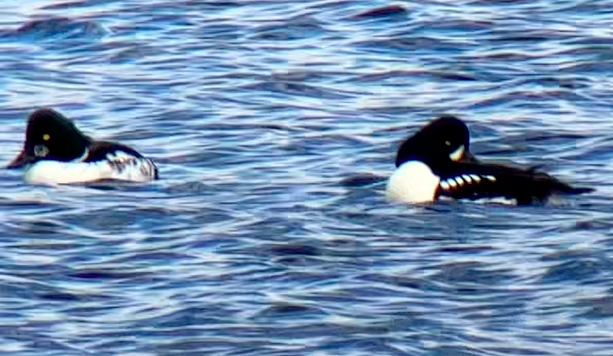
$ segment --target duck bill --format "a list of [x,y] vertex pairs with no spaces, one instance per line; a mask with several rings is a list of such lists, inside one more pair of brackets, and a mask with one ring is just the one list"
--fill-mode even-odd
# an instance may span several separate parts
[[453,161],[457,162],[472,163],[476,163],[477,161],[470,151],[466,149],[464,145],[462,145],[448,156]]
[[477,160],[470,151],[465,151],[463,155],[460,159],[460,162],[469,163],[477,163]]
[[27,154],[25,150],[24,150],[5,168],[12,169],[14,169],[23,167],[33,162],[33,159]]

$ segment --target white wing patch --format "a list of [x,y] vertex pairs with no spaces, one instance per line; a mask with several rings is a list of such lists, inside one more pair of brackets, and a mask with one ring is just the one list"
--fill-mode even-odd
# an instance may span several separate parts
[[441,188],[443,188],[445,190],[449,190],[450,188],[449,182],[448,184],[447,181],[441,181],[440,184]]
[[493,182],[497,180],[495,176],[491,175],[464,174],[459,176],[448,178],[441,181],[439,185],[442,190],[447,191],[451,191],[466,184],[468,185],[481,182],[483,180],[487,180]]
[[115,151],[117,152],[107,154],[107,161],[113,172],[110,179],[116,179],[121,180],[142,182],[155,179],[156,173],[156,168],[152,161],[148,159],[136,157],[122,151]]

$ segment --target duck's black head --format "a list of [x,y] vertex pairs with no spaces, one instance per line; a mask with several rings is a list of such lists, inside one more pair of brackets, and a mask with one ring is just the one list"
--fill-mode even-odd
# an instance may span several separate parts
[[397,153],[396,162],[397,167],[408,161],[416,160],[430,164],[443,163],[453,161],[475,162],[475,159],[469,151],[469,132],[467,127],[464,122],[453,116],[447,115],[434,120],[412,136],[405,140],[400,146]]
[[42,160],[71,161],[83,156],[87,148],[90,144],[90,140],[77,129],[74,124],[61,114],[53,109],[44,108],[37,110],[30,115],[26,132],[26,138],[22,152],[6,168],[19,168]]

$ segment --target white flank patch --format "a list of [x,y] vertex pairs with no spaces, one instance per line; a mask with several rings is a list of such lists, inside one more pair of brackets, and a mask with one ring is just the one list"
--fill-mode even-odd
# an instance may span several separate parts
[[517,200],[515,199],[511,199],[503,197],[495,197],[491,198],[482,198],[474,200],[475,202],[483,204],[491,204],[510,205],[517,205]]
[[461,146],[449,155],[450,159],[457,162],[458,161],[462,158],[465,152],[465,148],[464,145],[461,145]]
[[122,152],[115,152],[117,153],[107,155],[107,160],[88,163],[75,161],[69,162],[50,161],[42,160],[26,168],[25,178],[26,182],[39,183],[66,184],[75,183],[93,182],[108,179],[141,182],[149,181],[155,179],[155,167],[151,160],[143,158],[137,158]]
[[388,182],[387,187],[387,195],[390,200],[408,203],[417,203],[430,202],[434,200],[436,191],[438,187],[440,180],[431,170],[427,165],[422,162],[416,161],[410,161],[403,164],[393,173]]
[[108,178],[112,175],[112,169],[106,161],[92,163],[72,162],[46,161],[44,160],[36,163],[27,168],[24,177],[27,182],[36,183],[45,183],[64,184],[96,181],[101,179]]

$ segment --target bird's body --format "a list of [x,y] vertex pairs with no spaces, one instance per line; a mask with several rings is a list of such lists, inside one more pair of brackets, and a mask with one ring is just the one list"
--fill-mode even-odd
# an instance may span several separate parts
[[520,205],[545,202],[552,194],[579,194],[594,191],[590,188],[575,188],[547,174],[532,168],[524,169],[512,166],[479,161],[469,152],[469,136],[468,129],[462,121],[454,117],[446,116],[434,121],[403,142],[400,147],[396,159],[397,168],[388,181],[387,192],[390,199],[410,203],[419,203],[430,202],[442,198],[477,200],[484,199],[502,199]]
[[24,177],[26,181],[36,183],[47,183],[62,184],[94,182],[108,180],[115,180],[139,182],[150,181],[158,178],[157,168],[152,160],[144,157],[131,147],[118,143],[95,140],[83,134],[63,115],[52,109],[38,109],[29,118],[24,147],[19,156],[7,168],[19,168],[24,167],[26,171]]

